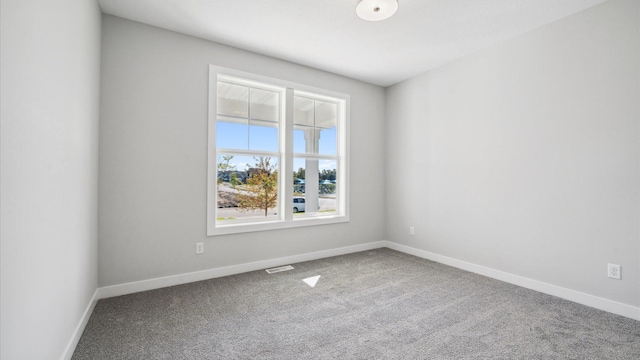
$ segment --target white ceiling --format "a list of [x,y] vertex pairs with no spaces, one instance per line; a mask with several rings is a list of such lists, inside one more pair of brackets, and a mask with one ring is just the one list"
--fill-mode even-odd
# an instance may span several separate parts
[[365,22],[355,15],[356,0],[98,0],[103,12],[128,19],[323,70],[383,86],[388,86],[474,52],[588,8],[606,0],[399,0],[399,9],[392,18],[379,22]]

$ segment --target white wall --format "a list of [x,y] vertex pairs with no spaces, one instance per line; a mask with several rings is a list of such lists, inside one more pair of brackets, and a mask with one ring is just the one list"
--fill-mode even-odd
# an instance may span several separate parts
[[100,11],[96,1],[1,0],[1,175],[0,179],[1,213],[1,316],[0,358],[5,359],[56,359],[63,355],[97,287],[97,202],[100,33]]
[[[335,75],[110,16],[103,16],[103,32],[100,139],[99,234],[99,286],[105,286],[154,278],[383,240],[385,232],[384,209],[384,130],[385,92],[382,88]],[[351,95],[351,210],[349,223],[225,236],[206,237],[208,69],[209,63],[344,93]],[[195,242],[205,242],[205,254],[195,255]]]
[[[639,162],[639,78],[639,8],[637,0],[613,0],[396,85],[387,90],[387,227],[389,240],[423,250],[635,306],[640,305]],[[622,281],[612,280],[606,277],[607,263],[622,264]],[[416,236],[410,236],[407,229],[412,225],[416,227]]]

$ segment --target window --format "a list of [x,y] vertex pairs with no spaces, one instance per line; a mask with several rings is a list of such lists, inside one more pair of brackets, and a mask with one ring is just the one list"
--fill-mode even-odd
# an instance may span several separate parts
[[349,97],[345,95],[219,67],[210,66],[209,136],[208,159],[208,235],[213,235],[325,224],[348,221],[348,188],[347,184],[348,158],[346,151]]

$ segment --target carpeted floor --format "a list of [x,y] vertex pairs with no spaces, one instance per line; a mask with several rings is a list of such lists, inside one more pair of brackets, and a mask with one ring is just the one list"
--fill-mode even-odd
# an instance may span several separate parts
[[[547,295],[387,249],[369,251],[297,264],[295,270],[269,275],[264,270],[102,300],[97,304],[72,359],[601,359],[640,359],[640,322],[597,310]],[[315,287],[311,287],[301,280],[317,275],[321,276]]]

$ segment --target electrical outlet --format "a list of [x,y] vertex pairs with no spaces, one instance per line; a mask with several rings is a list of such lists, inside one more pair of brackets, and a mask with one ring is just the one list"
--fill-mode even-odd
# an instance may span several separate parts
[[620,280],[621,278],[621,267],[620,265],[612,264],[608,264],[608,277],[611,278]]
[[196,243],[196,254],[203,254],[204,252],[204,243]]
[[411,226],[410,226],[409,230],[409,234],[411,235],[415,235],[415,227]]

